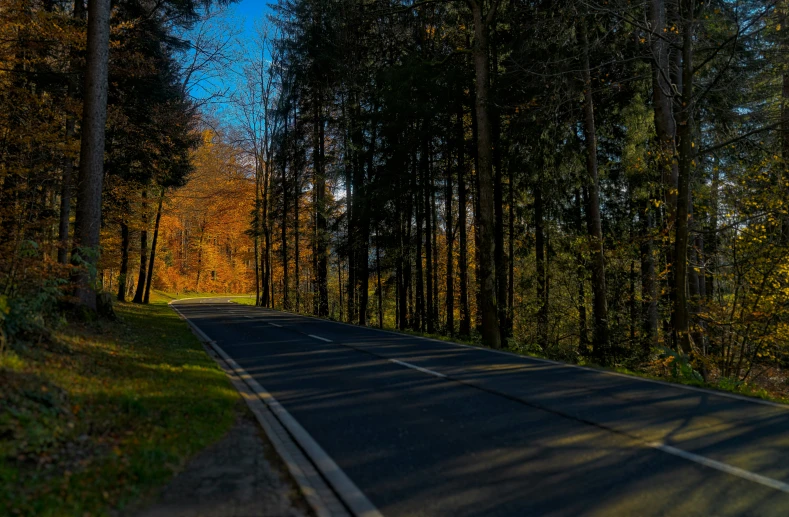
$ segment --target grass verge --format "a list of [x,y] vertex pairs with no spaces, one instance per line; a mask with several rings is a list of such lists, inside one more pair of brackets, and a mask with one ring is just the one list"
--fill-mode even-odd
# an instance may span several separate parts
[[187,327],[159,296],[151,305],[116,304],[117,322],[88,325],[68,325],[40,343],[20,346],[0,356],[0,496],[0,508],[12,515],[107,515],[113,508],[122,508],[146,496],[168,481],[189,457],[222,437],[232,426],[240,401],[238,394]]
[[167,302],[176,300],[192,298],[215,297],[242,297],[245,299],[251,299],[250,305],[254,305],[254,301],[255,295],[253,294],[239,293],[241,294],[225,293],[197,292],[188,291],[180,292],[152,291],[152,297],[154,300]]

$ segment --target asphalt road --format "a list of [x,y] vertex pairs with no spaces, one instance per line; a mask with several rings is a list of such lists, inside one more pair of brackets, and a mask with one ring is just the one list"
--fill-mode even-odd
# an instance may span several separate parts
[[574,516],[578,515],[691,516],[789,516],[789,408],[543,361],[230,303],[226,298],[179,301],[176,308],[201,329],[284,406],[385,516]]

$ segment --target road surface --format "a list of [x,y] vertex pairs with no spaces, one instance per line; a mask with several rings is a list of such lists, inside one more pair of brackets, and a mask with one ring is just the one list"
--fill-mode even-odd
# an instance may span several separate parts
[[474,348],[231,303],[227,298],[184,300],[174,306],[280,402],[384,516],[574,516],[578,515],[691,516],[789,516],[789,408],[779,405]]

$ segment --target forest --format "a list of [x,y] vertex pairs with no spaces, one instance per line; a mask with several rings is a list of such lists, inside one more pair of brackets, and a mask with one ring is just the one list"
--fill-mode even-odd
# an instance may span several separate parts
[[654,376],[734,388],[753,383],[784,394],[789,386],[783,371],[789,358],[789,5],[782,0],[413,0],[282,0],[261,9],[251,34],[242,34],[224,14],[229,2],[170,0],[4,0],[0,12],[0,350],[74,319],[111,315],[113,303],[148,303],[151,293],[253,293],[256,305],[357,324],[437,336],[569,362],[624,369]]

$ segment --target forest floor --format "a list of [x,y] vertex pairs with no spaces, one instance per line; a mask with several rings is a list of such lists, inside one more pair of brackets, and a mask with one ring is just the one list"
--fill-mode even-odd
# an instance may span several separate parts
[[[640,369],[636,370],[619,366],[605,367],[590,363],[570,363],[590,368],[608,371],[665,382],[680,384],[720,391],[781,403],[789,404],[789,369],[784,369],[774,365],[754,365],[753,373],[746,383],[718,377],[713,371],[706,382],[691,378],[672,375],[673,370],[665,359],[657,359]],[[409,330],[403,331],[384,325],[383,330],[449,342],[455,342],[477,347],[486,348],[479,340],[467,339],[466,340],[441,334],[430,334]],[[545,354],[536,354],[528,347],[514,345],[504,350],[514,354],[545,359],[567,362]],[[243,305],[255,305],[254,296],[249,296],[231,301]]]
[[[243,509],[249,490],[275,490],[269,501],[274,515],[302,515],[290,512],[293,491],[263,439],[250,422],[246,407],[220,367],[210,358],[185,324],[167,305],[168,298],[156,295],[150,305],[115,304],[118,321],[87,324],[68,324],[33,343],[17,344],[0,355],[0,507],[15,515],[108,515],[126,507],[125,514],[158,500],[152,508],[185,500],[188,492],[219,472],[231,458],[227,444],[245,440],[257,452],[249,456],[256,463],[250,478],[237,478],[238,490],[228,492],[227,504]],[[189,463],[189,459],[213,444],[215,453],[205,452]],[[202,501],[217,495],[202,490]],[[172,480],[160,496],[157,491]]]

